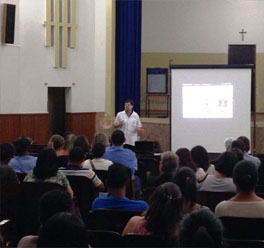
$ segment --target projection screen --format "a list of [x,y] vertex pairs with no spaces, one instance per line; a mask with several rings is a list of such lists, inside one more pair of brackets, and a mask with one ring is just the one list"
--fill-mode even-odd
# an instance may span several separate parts
[[171,150],[175,152],[178,148],[185,147],[189,149],[197,145],[201,145],[205,147],[208,152],[216,153],[225,151],[224,142],[225,138],[230,137],[236,138],[242,135],[250,137],[251,93],[251,79],[252,67],[237,68],[226,66],[214,66],[188,67],[183,67],[171,66]]

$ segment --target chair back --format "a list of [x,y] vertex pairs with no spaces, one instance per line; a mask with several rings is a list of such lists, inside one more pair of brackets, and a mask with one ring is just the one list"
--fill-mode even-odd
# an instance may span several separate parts
[[174,242],[169,242],[158,237],[150,235],[142,235],[132,234],[128,234],[122,237],[122,241],[123,247],[178,247],[178,243],[176,239]]
[[256,247],[264,247],[264,240],[246,240],[230,239],[225,239],[224,237],[223,242],[223,247],[240,247],[238,248],[245,247],[251,247],[249,248]]
[[16,183],[0,183],[0,221],[5,219],[9,219],[13,220],[15,217],[19,208],[19,204],[18,197],[20,193],[21,187],[21,185]]
[[19,197],[19,203],[20,201],[19,209],[17,215],[16,221],[18,225],[19,229],[19,234],[23,236],[28,235],[33,235],[37,233],[39,226],[39,220],[38,215],[39,217],[38,211],[39,201],[43,194],[52,190],[65,190],[65,188],[60,185],[55,183],[41,182],[23,182],[21,185],[21,189]]
[[117,232],[121,234],[125,226],[131,217],[138,215],[138,216],[142,214],[142,211],[121,210],[115,209],[99,209],[94,211],[90,211],[87,222],[86,221],[87,229],[92,230],[106,230],[113,231]]
[[77,200],[77,205],[79,208],[82,217],[85,222],[91,209],[92,203],[94,199],[98,196],[98,192],[95,188],[92,181],[88,178],[84,176],[67,176],[75,196]]
[[151,176],[158,176],[160,175],[159,168],[159,164],[158,160],[153,157],[140,157],[139,156],[138,161],[144,163],[145,169],[145,170],[149,171]]
[[218,192],[202,191],[198,191],[197,194],[197,203],[200,203],[198,204],[203,205],[209,207],[212,212],[216,211],[215,210],[216,205],[222,201],[227,200],[233,197],[236,194],[233,192]]
[[93,247],[121,247],[121,236],[119,233],[111,231],[99,230],[86,230],[87,234],[89,245]]
[[230,239],[247,240],[264,240],[264,218],[255,218],[235,217],[220,217],[220,221],[221,220],[224,227],[224,238]]

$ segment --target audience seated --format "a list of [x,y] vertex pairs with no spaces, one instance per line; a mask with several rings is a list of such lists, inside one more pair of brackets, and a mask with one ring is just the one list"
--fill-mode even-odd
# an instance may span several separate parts
[[257,183],[258,175],[256,167],[252,162],[248,161],[241,161],[234,167],[233,178],[234,182],[237,188],[236,195],[228,201],[224,201],[218,204],[215,211],[218,216],[223,216],[244,217],[264,218],[264,200],[256,195],[255,188]]
[[0,182],[1,184],[6,183],[18,183],[19,181],[15,172],[9,165],[9,161],[14,157],[15,149],[14,151],[14,146],[8,143],[2,143],[0,146]]
[[106,148],[107,147],[111,144],[109,144],[109,140],[107,136],[103,133],[100,132],[96,133],[95,132],[92,143],[92,147],[95,145],[93,144],[99,143],[103,144]]
[[261,162],[259,158],[251,155],[248,153],[250,149],[250,141],[247,137],[243,136],[241,136],[236,139],[238,140],[242,140],[240,141],[244,142],[245,146],[245,150],[243,151],[244,153],[244,160],[249,161],[250,161],[255,164],[255,165],[258,169],[261,164]]
[[179,232],[179,223],[181,219],[182,215],[181,194],[180,190],[176,184],[169,182],[161,185],[156,188],[151,197],[150,201],[150,205],[146,212],[144,216],[135,216],[130,219],[123,231],[122,236],[131,233],[136,234],[147,235],[151,235],[159,237],[164,240],[168,241],[177,239]]
[[107,171],[109,167],[112,163],[112,161],[103,158],[103,157],[105,153],[105,145],[101,143],[95,143],[93,146],[92,151],[94,159],[90,160],[92,159],[85,160],[83,163],[83,168],[91,169],[95,171],[96,170],[103,170]]
[[236,191],[236,187],[233,181],[232,177],[233,169],[238,160],[235,154],[231,152],[227,151],[220,154],[220,155],[214,163],[215,167],[215,175],[207,175],[203,180],[198,183],[198,190],[201,191],[224,192],[234,192]]
[[147,185],[150,187],[158,186],[163,183],[168,182],[172,182],[174,177],[176,174],[178,167],[179,163],[179,159],[177,155],[174,153],[170,151],[169,151],[161,153],[161,158],[160,165],[159,167],[161,175],[159,176],[149,176],[147,181]]
[[40,232],[37,246],[40,247],[88,247],[88,239],[87,237],[84,223],[77,217],[70,213],[65,212],[61,212],[56,214],[49,219],[43,227]]
[[72,133],[68,133],[64,138],[65,140],[64,151],[65,149],[65,154],[68,155],[70,151],[74,146],[75,138],[76,140],[76,135]]
[[84,169],[82,168],[82,164],[84,160],[84,151],[79,147],[73,147],[69,154],[69,162],[66,168],[66,169],[59,170],[67,176],[84,176],[88,178],[93,181],[94,186],[98,188],[99,190],[103,190],[104,189],[104,185],[94,172],[93,170],[89,169]]
[[24,137],[19,137],[18,139],[14,141],[14,144],[16,152],[16,156],[10,160],[9,165],[13,168],[15,172],[20,173],[27,173],[33,169],[36,165],[36,162],[37,158],[29,155],[29,150],[31,143],[29,139]]
[[33,170],[28,173],[24,180],[24,182],[37,182],[42,181],[46,182],[57,183],[61,185],[66,188],[67,192],[73,197],[73,192],[71,188],[68,180],[64,174],[59,171],[58,172],[57,159],[56,154],[54,150],[50,148],[44,148],[39,154],[37,161],[36,166]]
[[192,169],[195,173],[197,179],[203,178],[206,175],[204,170],[201,168],[200,168],[193,162],[190,151],[186,148],[181,148],[177,150],[176,153],[179,157],[179,166],[181,167],[186,166]]
[[208,153],[206,149],[202,146],[198,145],[191,149],[191,155],[193,160],[196,165],[201,168],[208,174],[214,174],[215,168],[214,170],[214,165],[210,164],[209,159]]
[[224,142],[225,144],[226,151],[231,151],[232,147],[232,143],[235,139],[233,137],[230,137],[226,138]]
[[195,210],[190,213],[185,215],[182,220],[180,226],[180,247],[211,247],[213,248],[218,247],[222,247],[223,226],[221,222],[211,211],[201,210]]
[[131,200],[126,198],[126,186],[129,180],[130,180],[129,175],[128,169],[123,165],[118,163],[114,163],[114,164],[110,166],[107,172],[107,177],[106,182],[108,190],[109,195],[106,197],[99,197],[95,199],[92,205],[92,210],[100,209],[103,208],[127,210],[133,210],[144,211],[147,209],[148,205],[146,202],[137,200]]
[[191,168],[185,167],[181,167],[178,171],[174,179],[174,181],[179,187],[181,191],[182,195],[183,213],[188,213],[194,210],[201,209],[201,208],[209,210],[208,207],[199,205],[196,201],[197,187],[197,180],[195,174]]
[[53,135],[52,135],[47,145],[47,147],[52,149],[55,150],[57,158],[58,157],[64,155],[66,155],[64,149],[65,141],[64,139],[61,135],[55,134]]
[[134,178],[135,171],[137,170],[137,159],[135,155],[135,153],[128,149],[122,147],[125,141],[125,137],[124,133],[120,130],[115,130],[112,134],[111,139],[112,143],[112,147],[107,147],[106,152],[104,156],[104,158],[109,160],[113,162],[114,163],[120,163],[130,169],[132,174],[132,178]]
[[82,148],[84,152],[84,158],[85,160],[90,159],[94,158],[93,157],[93,155],[90,150],[90,145],[87,137],[83,135],[79,135],[81,136],[77,136],[74,141],[73,147],[77,147],[77,146]]
[[[58,190],[54,190],[46,193],[42,196],[39,202],[39,219],[42,226],[47,222],[49,218],[53,216],[55,214],[61,212],[67,212],[71,213],[72,211],[72,200],[70,196],[66,191]],[[38,236],[29,235],[24,237],[20,240],[18,244],[18,248],[33,248],[37,247],[38,237]]]

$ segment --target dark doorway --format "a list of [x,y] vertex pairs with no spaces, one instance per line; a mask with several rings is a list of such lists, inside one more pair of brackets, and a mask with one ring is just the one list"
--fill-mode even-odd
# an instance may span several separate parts
[[49,87],[48,90],[48,110],[50,117],[50,131],[51,135],[54,134],[58,134],[62,135],[65,131],[65,88],[63,87]]

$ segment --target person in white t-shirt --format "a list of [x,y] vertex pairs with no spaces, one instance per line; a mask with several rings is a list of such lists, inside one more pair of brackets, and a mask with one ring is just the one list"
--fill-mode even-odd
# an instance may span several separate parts
[[134,146],[135,146],[135,142],[139,140],[138,136],[138,132],[140,133],[144,131],[140,119],[138,115],[134,110],[133,112],[133,107],[134,105],[133,100],[126,100],[125,103],[125,110],[118,113],[115,119],[114,124],[114,128],[117,128],[124,132],[126,141],[126,145],[127,144]]
[[84,161],[83,164],[83,168],[87,169],[98,170],[103,170],[107,171],[109,167],[109,166],[113,164],[112,161],[103,158],[103,157],[105,153],[105,145],[101,143],[96,143],[93,145],[92,152],[94,157],[95,158],[91,160],[89,159]]

